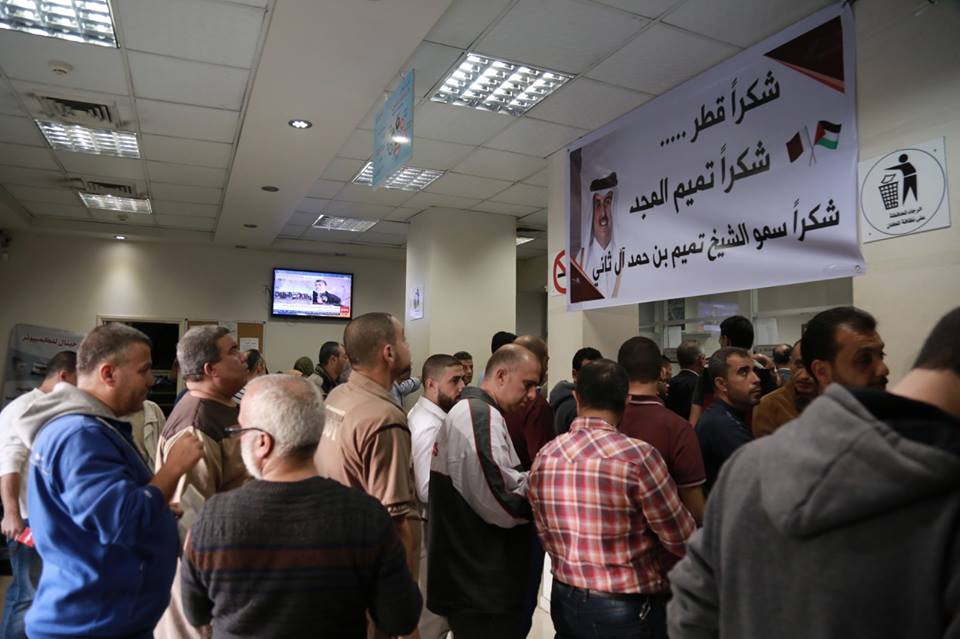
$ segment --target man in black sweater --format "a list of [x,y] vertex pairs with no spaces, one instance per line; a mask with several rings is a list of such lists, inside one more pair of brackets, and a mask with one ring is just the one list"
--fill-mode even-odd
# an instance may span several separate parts
[[415,630],[423,601],[406,563],[404,550],[387,510],[374,498],[317,475],[312,459],[323,428],[323,405],[315,386],[302,378],[274,374],[251,380],[241,404],[239,426],[228,430],[241,437],[242,458],[249,473],[257,479],[236,490],[209,498],[187,541],[182,561],[184,613],[192,625],[212,624],[216,637],[337,637],[362,639],[367,633],[366,613],[387,636],[405,635]]

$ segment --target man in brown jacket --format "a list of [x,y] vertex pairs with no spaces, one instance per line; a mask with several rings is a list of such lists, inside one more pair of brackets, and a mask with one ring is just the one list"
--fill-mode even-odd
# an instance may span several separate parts
[[[175,443],[186,433],[193,433],[203,443],[203,458],[179,483],[173,502],[181,502],[184,513],[178,524],[182,543],[191,525],[198,518],[204,501],[212,495],[238,487],[250,478],[243,463],[238,439],[229,439],[225,429],[238,423],[238,407],[232,398],[245,384],[247,372],[236,341],[225,327],[205,325],[189,329],[177,344],[177,356],[188,391],[173,409],[161,434],[157,454],[157,468],[163,464]],[[156,639],[189,639],[209,636],[209,628],[197,629],[189,624],[183,614],[180,569],[178,565],[170,604],[155,631]]]
[[752,430],[755,438],[771,434],[784,424],[798,417],[802,411],[818,394],[818,386],[804,366],[801,351],[801,345],[799,340],[792,349],[789,362],[790,376],[787,382],[780,388],[762,397],[759,405],[754,408],[752,423]]

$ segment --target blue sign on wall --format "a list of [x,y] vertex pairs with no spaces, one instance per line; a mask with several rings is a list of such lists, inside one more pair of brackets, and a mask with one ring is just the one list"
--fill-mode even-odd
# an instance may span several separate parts
[[376,116],[374,135],[372,186],[377,187],[383,185],[389,177],[408,162],[412,156],[414,91],[414,71],[412,70],[402,77],[397,89],[392,93]]

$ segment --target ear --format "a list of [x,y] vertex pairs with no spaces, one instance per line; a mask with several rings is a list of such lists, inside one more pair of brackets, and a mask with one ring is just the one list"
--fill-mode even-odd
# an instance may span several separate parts
[[388,343],[384,345],[381,351],[381,356],[384,361],[388,362],[392,362],[395,358],[395,354],[394,350],[393,345]]
[[714,380],[714,385],[720,390],[724,392],[728,392],[728,387],[727,380],[723,377],[716,377]]
[[203,373],[205,376],[212,377],[214,374],[214,364],[208,362],[203,365]]
[[106,385],[112,387],[117,384],[116,368],[112,363],[106,362],[102,362],[97,370],[97,373],[100,381]]
[[825,389],[832,381],[832,368],[829,362],[822,360],[814,360],[811,364],[812,373],[814,377],[821,389]]
[[261,432],[257,432],[257,437],[256,448],[261,452],[261,457],[268,457],[274,449],[275,443],[272,437],[265,433]]

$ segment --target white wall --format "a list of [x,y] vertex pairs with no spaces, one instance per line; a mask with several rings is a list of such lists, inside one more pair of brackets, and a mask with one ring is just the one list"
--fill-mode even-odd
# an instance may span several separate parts
[[534,335],[547,339],[547,327],[546,317],[547,295],[545,291],[547,262],[545,255],[517,261],[517,289],[516,334],[521,335]]
[[330,340],[342,341],[344,321],[279,321],[269,319],[269,291],[273,267],[313,268],[354,273],[354,315],[380,310],[403,316],[404,263],[237,249],[152,243],[138,243],[16,232],[7,261],[0,262],[0,357],[5,357],[9,332],[16,322],[68,329],[83,333],[93,328],[98,315],[252,321],[266,322],[264,332],[265,353],[270,370],[290,368],[297,357],[307,355],[315,360],[322,342]]

